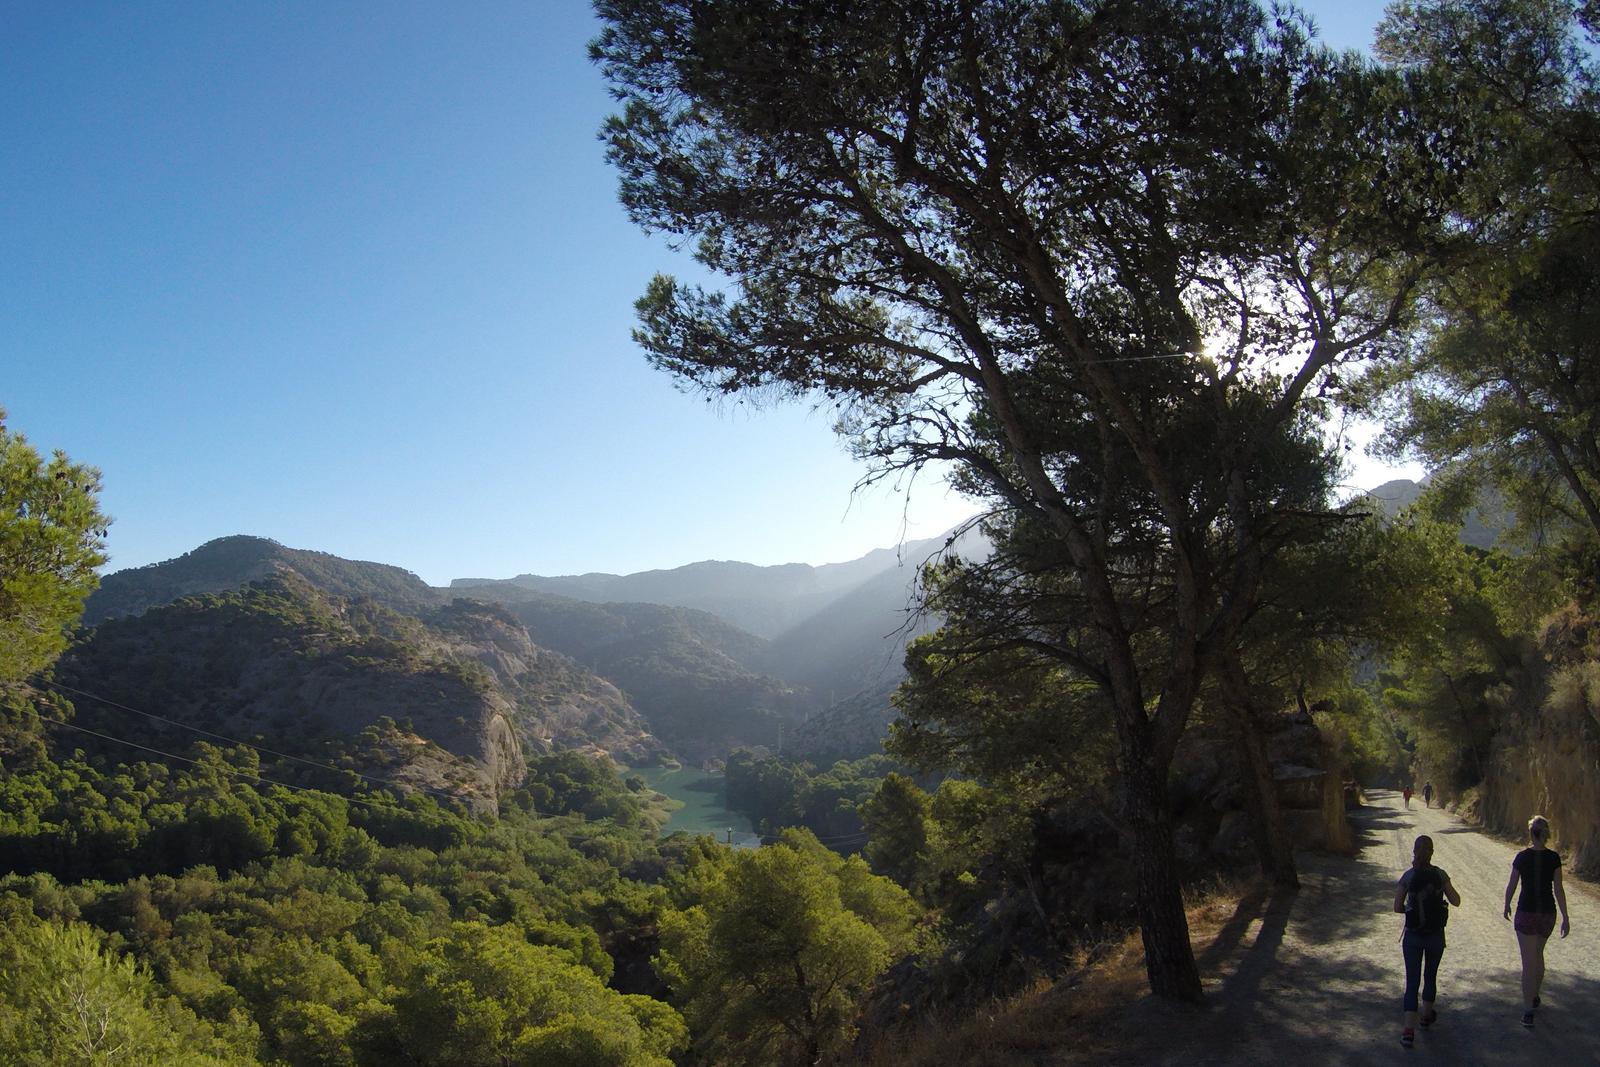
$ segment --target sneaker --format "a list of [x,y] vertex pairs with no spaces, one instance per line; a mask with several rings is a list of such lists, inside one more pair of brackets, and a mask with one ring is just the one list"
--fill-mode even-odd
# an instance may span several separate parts
[[1410,1048],[1414,1047],[1415,1035],[1413,1028],[1406,1028],[1402,1030],[1401,1041],[1402,1046],[1406,1048]]
[[1522,1017],[1522,1024],[1525,1028],[1532,1029],[1534,1026],[1534,1011],[1526,1011]]
[[1436,1009],[1431,1009],[1420,1018],[1420,1024],[1422,1028],[1428,1028],[1437,1020],[1438,1014]]

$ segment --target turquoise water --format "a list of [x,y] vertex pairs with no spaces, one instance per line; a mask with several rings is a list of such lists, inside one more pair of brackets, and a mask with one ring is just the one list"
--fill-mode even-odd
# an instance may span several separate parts
[[710,834],[722,841],[728,841],[731,828],[733,844],[752,848],[760,842],[748,821],[725,808],[722,801],[722,775],[689,768],[651,767],[631,769],[628,773],[642,777],[650,788],[683,802],[684,806],[674,811],[663,831],[669,833],[680,831],[696,834]]

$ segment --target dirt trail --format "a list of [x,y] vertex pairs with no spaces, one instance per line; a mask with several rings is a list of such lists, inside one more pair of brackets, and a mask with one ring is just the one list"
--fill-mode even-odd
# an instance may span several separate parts
[[[1600,892],[1566,879],[1573,929],[1568,939],[1552,937],[1546,949],[1547,973],[1537,1025],[1531,1032],[1520,1025],[1519,959],[1514,933],[1501,915],[1504,888],[1516,849],[1414,799],[1408,811],[1397,794],[1378,792],[1355,817],[1360,852],[1352,858],[1302,854],[1300,892],[1252,909],[1243,909],[1201,959],[1209,1003],[1200,1013],[1147,1000],[1132,1009],[1134,1034],[1117,1062],[1193,1067],[1362,1065],[1421,1061],[1464,1067],[1600,1065]],[[1464,903],[1452,911],[1439,982],[1439,1021],[1407,1051],[1399,1043],[1403,966],[1398,942],[1402,918],[1391,911],[1395,884],[1410,860],[1410,843],[1419,832],[1435,837],[1435,863],[1448,872]]]

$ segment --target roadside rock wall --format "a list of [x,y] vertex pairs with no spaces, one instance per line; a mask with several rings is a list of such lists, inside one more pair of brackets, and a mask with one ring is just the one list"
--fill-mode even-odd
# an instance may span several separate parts
[[1554,833],[1552,844],[1576,873],[1592,878],[1600,876],[1600,624],[1569,607],[1548,619],[1539,645],[1543,661],[1530,679],[1525,699],[1509,701],[1513,711],[1497,736],[1478,802],[1477,816],[1487,827],[1521,837],[1532,814],[1543,814],[1551,821]]

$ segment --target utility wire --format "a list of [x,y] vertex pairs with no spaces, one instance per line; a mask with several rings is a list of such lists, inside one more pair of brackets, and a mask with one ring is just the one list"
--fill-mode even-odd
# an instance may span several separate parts
[[1114,357],[1106,357],[1079,361],[1078,365],[1082,366],[1137,362],[1156,360],[1188,358],[1204,354],[1189,352],[1174,352],[1170,353],[1149,354],[1136,356]]
[[[337,796],[349,803],[360,804],[384,810],[406,812],[405,808],[393,803],[383,803],[370,798],[357,795],[346,795],[288,782],[257,773],[252,774],[225,762],[219,766],[233,777],[249,778],[295,791],[318,793]],[[202,761],[97,731],[68,721],[41,717],[40,721],[53,726],[59,726],[171,759],[197,766],[203,766]]]
[[292,761],[340,775],[351,775],[373,783],[400,788],[414,789],[452,800],[459,799],[455,794],[422,785],[414,785],[339,767],[326,763],[282,752],[236,738],[221,734],[167,717],[144,711],[93,693],[74,688],[50,679],[42,684],[63,692],[87,698],[154,721],[160,722],[263,754]]
[[[429,787],[376,776],[293,755],[211,731],[168,717],[144,711],[100,695],[72,687],[52,680],[42,683],[60,691],[94,700],[127,712],[260,753],[285,759],[339,775],[351,776],[377,784],[428,793],[452,801],[460,801],[459,795]],[[198,760],[94,730],[63,720],[41,718],[41,721],[193,765],[202,765]],[[297,791],[328,793],[332,791],[291,783],[257,773],[258,780]],[[868,830],[855,833],[816,838],[822,844],[838,843],[871,836]],[[344,794],[336,794],[352,802],[393,810],[406,810],[395,805],[387,805]],[[531,815],[542,818],[563,818],[569,816],[527,809]],[[765,844],[777,843],[780,836],[756,834],[756,839]],[[230,773],[243,777],[246,772],[224,763]]]

